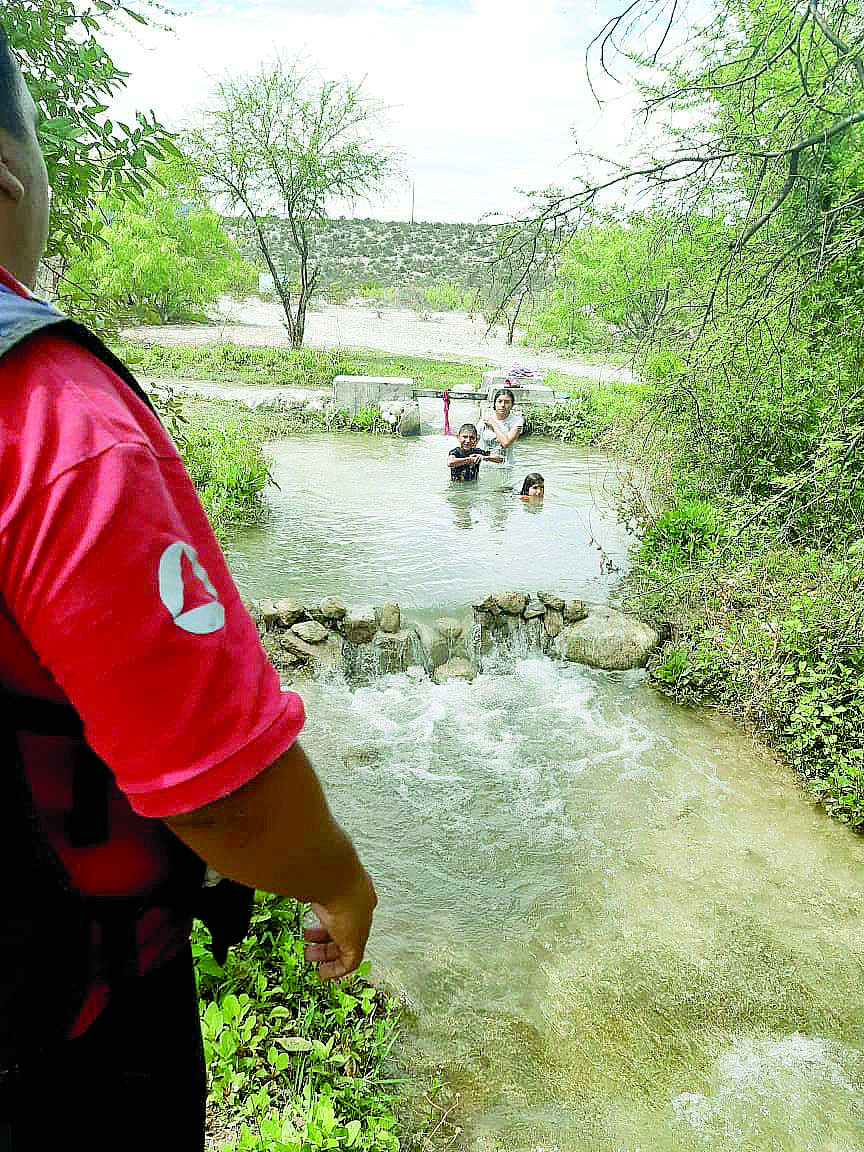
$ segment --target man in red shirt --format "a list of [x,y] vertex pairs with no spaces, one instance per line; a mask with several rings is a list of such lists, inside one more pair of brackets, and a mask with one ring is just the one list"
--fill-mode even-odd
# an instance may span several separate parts
[[[47,239],[49,188],[36,133],[37,113],[0,28],[0,679],[32,802],[52,851],[74,888],[93,907],[136,899],[123,980],[111,955],[118,934],[102,914],[87,925],[87,983],[66,1038],[44,1046],[38,1036],[18,1045],[10,1093],[0,1084],[0,1148],[31,1149],[78,1145],[92,1149],[203,1149],[204,1077],[188,934],[189,912],[163,895],[186,860],[204,859],[215,872],[243,883],[313,903],[321,926],[307,931],[306,956],[326,979],[352,972],[362,958],[376,901],[375,890],[349,838],[332,816],[315,773],[296,742],[304,717],[299,697],[281,690],[179,458],[154,414],[124,381],[124,370],[29,293]],[[99,806],[106,828],[81,832],[69,814],[86,816],[95,776],[77,774],[81,735],[27,724],[32,701],[74,717],[93,762],[107,766]],[[55,979],[62,984],[66,957],[51,957]],[[6,1026],[0,1002],[0,1047]]]

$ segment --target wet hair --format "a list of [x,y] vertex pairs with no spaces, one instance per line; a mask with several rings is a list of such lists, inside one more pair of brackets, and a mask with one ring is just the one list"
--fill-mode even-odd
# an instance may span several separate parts
[[25,125],[23,111],[21,105],[18,69],[10,49],[7,34],[2,24],[0,24],[0,129],[19,139],[25,135]]
[[529,489],[533,486],[538,486],[545,487],[545,482],[543,476],[537,472],[526,475],[519,495],[529,495]]
[[493,409],[499,397],[503,396],[509,396],[511,403],[515,405],[515,396],[513,391],[509,388],[505,387],[497,390],[494,395],[493,400]]
[[461,436],[462,432],[469,431],[476,437],[478,436],[477,427],[472,423],[464,423],[459,429],[457,434]]

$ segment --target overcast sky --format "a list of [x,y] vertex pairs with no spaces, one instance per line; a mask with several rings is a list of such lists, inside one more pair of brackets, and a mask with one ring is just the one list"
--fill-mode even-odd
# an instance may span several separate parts
[[609,103],[602,112],[592,98],[585,77],[585,49],[589,40],[621,6],[620,0],[573,0],[565,5],[544,0],[319,0],[185,0],[185,14],[173,20],[171,32],[138,31],[134,37],[115,37],[110,44],[116,63],[131,73],[129,85],[111,113],[129,115],[134,108],[153,109],[164,123],[176,127],[208,98],[215,81],[227,72],[245,74],[278,54],[287,59],[300,57],[326,79],[364,80],[364,91],[388,109],[379,139],[402,154],[406,179],[372,205],[360,204],[354,214],[404,220],[410,218],[413,181],[417,220],[476,221],[488,214],[515,215],[523,202],[517,191],[567,184],[576,144],[613,154],[632,144],[634,95],[631,85],[606,86]]

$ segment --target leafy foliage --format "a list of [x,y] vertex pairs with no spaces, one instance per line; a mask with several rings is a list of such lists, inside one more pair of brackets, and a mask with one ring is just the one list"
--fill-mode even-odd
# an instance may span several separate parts
[[112,121],[105,116],[109,100],[123,87],[128,75],[118,68],[104,49],[102,40],[113,24],[132,21],[141,25],[164,10],[147,0],[5,0],[3,17],[13,50],[42,115],[40,134],[53,191],[51,232],[48,255],[59,259],[59,272],[70,251],[84,249],[100,231],[99,217],[92,213],[99,198],[109,192],[122,197],[140,196],[152,185],[150,162],[167,158],[175,152],[169,135],[152,114],[139,113],[134,124]]
[[[321,273],[315,254],[315,226],[325,219],[328,205],[335,199],[348,201],[372,194],[394,174],[395,162],[368,134],[376,111],[359,86],[346,81],[316,83],[295,63],[287,66],[278,60],[249,78],[225,78],[217,87],[211,106],[201,113],[201,125],[184,134],[187,147],[209,190],[227,199],[232,210],[239,207],[252,226],[263,259],[282,303],[293,348],[303,344],[306,310]],[[282,254],[266,224],[274,214],[287,222],[289,246],[297,256],[296,286],[286,273]]]
[[206,930],[198,926],[192,941],[198,969],[205,1054],[209,1069],[212,1141],[224,1152],[265,1147],[282,1152],[315,1152],[319,1149],[351,1148],[371,1152],[395,1152],[399,1147],[395,1101],[401,1083],[390,1073],[390,1055],[400,1021],[400,1005],[367,981],[368,964],[346,982],[322,982],[303,958],[302,923],[306,908],[293,902],[259,894],[248,939],[232,949],[223,971],[216,965],[206,948]]
[[100,201],[92,222],[93,231],[99,233],[97,242],[84,251],[77,252],[59,288],[60,304],[79,315],[98,302],[99,310],[109,319],[142,319],[163,322],[205,319],[205,307],[227,291],[241,296],[251,291],[257,281],[254,268],[243,260],[225,233],[219,218],[207,202],[196,176],[181,159],[155,165],[153,174],[160,184],[135,201],[114,191]]

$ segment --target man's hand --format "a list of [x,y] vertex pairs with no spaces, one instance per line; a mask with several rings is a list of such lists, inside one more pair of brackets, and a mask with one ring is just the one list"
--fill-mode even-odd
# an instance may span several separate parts
[[373,912],[377,902],[377,896],[369,874],[364,870],[353,888],[326,906],[313,902],[312,909],[320,923],[304,930],[306,961],[317,964],[320,979],[337,979],[355,970],[361,963],[371,926]]

